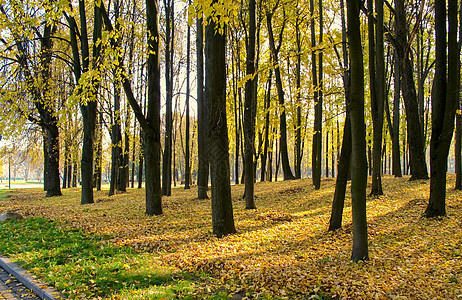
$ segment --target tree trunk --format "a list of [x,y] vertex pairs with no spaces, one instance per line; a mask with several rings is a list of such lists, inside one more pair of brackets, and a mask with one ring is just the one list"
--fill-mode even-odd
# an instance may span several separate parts
[[[385,73],[384,50],[384,44],[383,37],[384,33],[383,16],[383,0],[375,0],[377,20],[376,32],[375,37],[376,41],[375,52],[375,59],[370,57],[369,57],[371,84],[371,111],[373,123],[373,167],[371,195],[376,196],[383,195],[382,184],[381,179],[382,175],[381,164],[382,137],[383,129],[385,92]],[[374,27],[372,19],[373,15],[372,0],[368,0],[369,20],[369,34],[370,47],[369,52],[374,53],[373,45],[374,37]]]
[[[188,23],[187,32],[187,78],[186,85],[187,83],[186,92],[186,135],[185,142],[186,146],[185,153],[185,189],[190,189],[190,173],[191,175],[190,166],[190,109],[189,105],[190,91],[190,48],[191,38],[190,27]],[[190,3],[192,1],[189,1],[189,5]]]
[[394,73],[394,91],[393,114],[393,127],[392,154],[393,174],[397,177],[402,177],[400,149],[400,93],[401,89],[400,88],[401,82],[399,62],[396,51],[395,49],[394,60],[395,64]]
[[395,0],[396,24],[396,48],[399,59],[399,64],[401,68],[400,73],[402,77],[401,88],[405,105],[407,121],[408,141],[409,144],[410,158],[411,180],[420,179],[428,179],[428,173],[425,158],[424,146],[425,142],[422,135],[418,107],[417,94],[416,94],[412,63],[409,58],[409,51],[407,48],[407,32],[406,19],[404,7],[404,0]]
[[[269,138],[270,116],[271,94],[271,86],[272,72],[270,69],[268,78],[266,94],[264,107],[265,109],[265,117],[264,148],[262,157],[261,162],[261,182],[265,181],[266,169],[268,156]],[[267,176],[268,177],[271,181],[271,176]]]
[[[426,217],[446,216],[446,207],[445,203],[446,191],[446,183],[447,161],[453,133],[455,112],[459,96],[459,54],[457,40],[457,0],[448,0],[448,35],[446,29],[446,0],[435,0],[435,20],[441,20],[435,23],[436,43],[436,59],[435,72],[432,90],[432,130],[430,148],[431,180],[430,181],[430,196],[429,203],[425,212]],[[447,48],[446,47],[446,35],[448,37]],[[446,77],[446,70],[447,68],[447,80]]]
[[[160,183],[160,154],[161,149],[160,140],[160,104],[161,100],[160,93],[160,74],[159,33],[158,20],[159,10],[157,0],[146,0],[147,31],[148,43],[148,51],[147,72],[148,82],[147,113],[146,120],[148,124],[143,129],[143,139],[145,163],[146,164],[145,173],[146,183],[145,181],[146,191],[146,215],[158,215],[162,214],[162,193]],[[141,125],[141,120],[139,119]]]
[[319,109],[320,104],[319,101],[319,92],[318,79],[316,57],[316,53],[315,49],[316,45],[315,18],[314,20],[314,0],[310,0],[310,12],[311,18],[310,22],[311,38],[311,48],[312,78],[314,90],[313,94],[314,108],[315,113],[314,128],[312,147],[312,174],[313,184],[316,190],[320,188],[321,180],[321,143],[320,139],[321,135],[320,128],[322,125],[322,120],[319,119],[320,117],[319,113],[323,111]]
[[347,7],[348,39],[349,40],[351,69],[350,102],[350,109],[352,140],[352,178],[351,189],[352,203],[353,225],[353,246],[351,259],[354,261],[365,260],[369,260],[368,251],[368,245],[366,207],[366,196],[367,176],[365,131],[364,114],[364,72],[359,13],[360,0],[347,0]]
[[331,213],[331,216],[329,224],[329,231],[333,231],[342,227],[342,220],[345,198],[346,187],[350,170],[351,153],[352,149],[351,130],[351,125],[349,109],[350,90],[350,78],[347,42],[347,34],[345,20],[344,0],[340,0],[341,13],[342,31],[343,69],[345,70],[343,74],[343,80],[345,96],[345,104],[346,112],[343,137],[342,142],[342,146],[337,169],[338,169],[334,196]]
[[197,75],[197,92],[198,130],[198,173],[197,177],[198,193],[198,199],[208,199],[207,192],[208,188],[209,166],[207,143],[207,134],[209,126],[208,123],[208,116],[207,107],[204,96],[204,74],[203,39],[203,22],[202,18],[196,18],[196,35]]
[[254,186],[255,174],[254,169],[255,135],[255,116],[254,112],[256,100],[256,95],[255,91],[257,82],[255,76],[256,36],[256,0],[249,0],[249,35],[246,44],[246,51],[247,55],[246,62],[246,76],[251,76],[249,80],[246,81],[245,86],[244,117],[245,169],[245,189],[246,209],[256,209],[254,198]]
[[296,29],[297,60],[296,73],[296,94],[297,116],[297,123],[295,133],[295,177],[300,180],[301,176],[302,149],[301,147],[302,141],[301,129],[302,125],[302,114],[301,109],[302,105],[301,100],[301,56],[302,52],[301,45],[301,38],[300,25],[301,21],[298,13],[297,15],[296,24],[295,30]]
[[272,61],[275,66],[274,70],[276,79],[276,84],[279,104],[282,110],[280,114],[280,149],[281,153],[282,167],[284,175],[284,180],[292,180],[296,178],[292,173],[291,169],[288,155],[287,138],[287,126],[286,113],[284,103],[284,93],[281,76],[280,69],[278,61],[278,55],[279,51],[282,41],[282,34],[284,29],[284,25],[282,26],[281,31],[279,37],[279,44],[277,48],[276,47],[274,38],[273,34],[272,21],[272,13],[267,12],[267,24],[272,60]]
[[[205,98],[207,102],[208,112],[208,139],[213,142],[209,143],[209,151],[212,187],[212,216],[213,232],[218,238],[235,232],[231,194],[229,167],[229,149],[226,110],[226,46],[225,27],[221,33],[216,30],[217,25],[212,18],[206,28],[205,32],[206,42],[205,51],[206,57],[205,72],[206,76],[205,80]],[[216,0],[212,1],[216,4]]]

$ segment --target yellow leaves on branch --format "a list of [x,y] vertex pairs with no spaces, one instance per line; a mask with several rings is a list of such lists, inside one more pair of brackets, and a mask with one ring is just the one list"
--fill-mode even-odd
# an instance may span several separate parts
[[188,8],[188,23],[191,27],[194,21],[194,18],[203,18],[204,22],[206,26],[211,19],[217,26],[216,30],[221,34],[223,33],[223,29],[225,25],[229,23],[230,19],[237,16],[238,6],[237,4],[232,2],[233,1],[219,0],[213,3],[213,0],[194,0],[192,4]]

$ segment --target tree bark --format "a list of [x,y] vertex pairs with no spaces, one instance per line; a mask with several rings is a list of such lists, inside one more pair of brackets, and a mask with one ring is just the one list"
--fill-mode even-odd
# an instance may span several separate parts
[[[208,140],[212,141],[209,145],[210,164],[212,184],[212,217],[213,233],[218,237],[222,237],[229,234],[235,233],[230,183],[229,164],[229,149],[226,110],[226,44],[225,27],[221,33],[217,29],[217,23],[212,19],[210,19],[205,31],[205,53],[206,57],[205,72],[205,98],[207,102],[208,112]],[[216,0],[212,1],[216,4]]]
[[271,53],[273,64],[276,64],[274,69],[276,80],[276,84],[279,104],[281,108],[280,119],[280,146],[282,165],[283,172],[284,176],[284,180],[292,180],[296,178],[292,173],[291,169],[288,155],[287,142],[287,124],[285,108],[284,103],[284,93],[281,76],[280,69],[278,61],[278,54],[280,47],[282,43],[282,35],[284,28],[284,24],[281,30],[279,37],[279,44],[277,48],[276,47],[274,38],[273,34],[272,21],[272,13],[267,11],[267,26],[268,30]]
[[204,44],[203,31],[203,22],[202,18],[196,18],[196,43],[197,83],[197,91],[198,131],[198,173],[197,177],[198,193],[198,199],[208,199],[207,193],[208,187],[209,167],[209,163],[207,146],[208,116],[207,107],[204,96],[204,65],[203,48]]
[[251,76],[249,80],[246,81],[245,86],[244,117],[245,166],[245,191],[246,209],[256,209],[254,198],[254,182],[255,178],[254,163],[255,141],[255,114],[254,112],[256,100],[256,95],[255,91],[257,82],[255,76],[256,36],[256,0],[249,0],[249,25],[248,38],[246,42],[246,52],[247,56],[246,61],[246,75]]
[[320,189],[321,179],[321,140],[320,142],[321,136],[320,128],[322,125],[322,120],[319,119],[319,115],[320,111],[323,112],[319,108],[320,105],[319,100],[319,92],[318,79],[316,57],[316,52],[314,49],[316,46],[316,34],[315,30],[314,9],[314,0],[310,0],[310,12],[311,18],[310,22],[311,38],[311,48],[312,46],[311,54],[312,74],[312,78],[314,90],[313,94],[314,108],[315,114],[313,139],[312,148],[312,174],[313,184],[316,189]]
[[[187,77],[186,86],[187,84],[186,91],[186,132],[185,145],[186,143],[185,150],[185,189],[190,189],[190,173],[191,175],[190,166],[190,109],[189,105],[190,91],[190,50],[191,36],[190,27],[188,23],[187,32]],[[190,5],[190,0],[189,3]]]
[[395,64],[394,71],[394,90],[393,113],[393,121],[392,154],[393,174],[396,177],[402,177],[401,163],[400,148],[401,147],[400,142],[400,95],[401,87],[400,89],[401,81],[401,77],[400,73],[399,60],[397,56],[396,50],[395,49],[394,60]]
[[[436,45],[436,58],[435,73],[432,90],[432,130],[430,148],[431,180],[430,181],[430,199],[425,214],[426,217],[446,216],[446,183],[447,161],[454,128],[454,118],[459,96],[459,61],[460,63],[457,41],[457,0],[448,0],[448,35],[446,29],[446,0],[435,0],[435,19],[440,21],[435,23]],[[448,37],[447,48],[446,47],[446,36]]]
[[353,225],[353,246],[351,259],[354,261],[365,260],[369,260],[368,251],[368,245],[366,207],[366,196],[367,176],[365,131],[364,114],[364,72],[359,13],[360,0],[347,0],[347,11],[348,37],[350,50],[351,72],[350,99],[350,109],[352,140],[352,180],[351,187],[352,203]]
[[[265,181],[265,177],[266,173],[267,173],[266,168],[268,157],[269,138],[270,116],[271,94],[271,86],[272,72],[270,69],[268,78],[266,94],[264,107],[265,109],[265,115],[264,148],[263,153],[261,161],[261,182]],[[269,175],[266,177],[270,180],[271,180],[271,176]]]
[[173,87],[172,57],[174,49],[172,48],[173,42],[174,29],[173,26],[174,21],[173,6],[173,0],[164,0],[164,4],[166,16],[165,62],[166,97],[165,116],[165,133],[164,148],[162,164],[162,191],[163,195],[170,196],[171,194],[172,172],[172,146],[173,122],[172,113]]
[[344,1],[340,1],[341,10],[342,36],[343,70],[345,70],[343,74],[343,79],[345,98],[346,117],[345,118],[344,128],[341,151],[337,169],[338,169],[335,189],[329,225],[329,231],[333,231],[337,229],[341,228],[345,197],[346,188],[350,170],[352,140],[351,139],[351,125],[349,109],[350,81],[349,63],[347,41],[347,34],[345,20],[345,14]]
[[405,105],[407,121],[408,141],[409,144],[410,158],[411,180],[422,179],[428,179],[428,173],[425,158],[425,154],[424,150],[425,142],[422,134],[418,108],[418,104],[413,75],[413,68],[409,56],[409,50],[406,49],[407,45],[407,29],[405,12],[404,7],[404,0],[395,0],[396,24],[396,48],[399,60],[400,69],[400,73],[402,77],[401,88]]
[[383,0],[375,0],[376,12],[377,18],[376,33],[374,34],[374,27],[372,19],[373,15],[372,0],[368,0],[369,20],[369,34],[369,41],[374,41],[374,36],[376,41],[374,50],[372,44],[370,44],[369,52],[376,52],[373,58],[369,57],[371,84],[371,109],[373,124],[373,143],[372,184],[371,195],[376,196],[383,195],[382,183],[381,181],[382,171],[381,167],[382,157],[382,140],[384,113],[385,91],[385,74],[384,51],[384,42],[383,38],[384,34],[383,13]]

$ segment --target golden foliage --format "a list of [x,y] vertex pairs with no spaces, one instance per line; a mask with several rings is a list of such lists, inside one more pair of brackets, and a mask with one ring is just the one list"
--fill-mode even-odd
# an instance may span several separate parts
[[[275,296],[294,298],[309,294],[320,293],[346,298],[389,298],[404,296],[415,299],[428,298],[456,298],[462,294],[462,212],[461,193],[448,188],[447,203],[449,216],[431,221],[422,217],[428,199],[429,181],[410,181],[385,176],[383,180],[385,195],[378,198],[369,198],[367,204],[371,261],[360,263],[350,262],[351,246],[351,200],[347,199],[344,216],[344,228],[332,233],[327,232],[335,181],[325,180],[320,191],[314,191],[309,180],[256,184],[256,210],[244,210],[243,186],[233,186],[233,201],[237,233],[217,240],[211,233],[211,210],[209,201],[196,199],[197,190],[172,189],[173,196],[164,198],[164,215],[151,217],[144,215],[144,194],[142,190],[129,189],[127,193],[106,197],[106,191],[95,193],[96,204],[80,206],[79,189],[63,190],[64,197],[43,198],[43,191],[20,190],[10,200],[0,202],[0,211],[13,210],[25,215],[49,218],[88,231],[112,236],[110,243],[126,245],[152,256],[153,261],[168,267],[198,274],[204,272],[214,279],[205,292],[224,290],[231,294],[238,293],[252,297],[266,296],[271,298]],[[453,186],[454,177],[450,175],[448,185]]]

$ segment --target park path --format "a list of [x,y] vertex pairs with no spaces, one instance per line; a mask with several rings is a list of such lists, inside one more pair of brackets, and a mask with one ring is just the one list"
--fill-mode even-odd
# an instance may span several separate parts
[[30,273],[23,269],[6,257],[0,255],[0,300],[4,299],[11,300],[17,299],[32,300],[38,300],[43,299],[47,300],[64,299],[62,295],[54,289],[47,286],[31,275]]
[[13,300],[21,299],[26,300],[41,300],[35,293],[28,289],[24,287],[25,286],[14,277],[2,268],[0,268],[0,299]]

